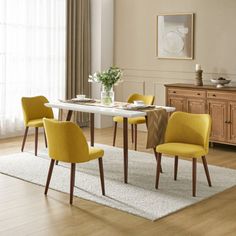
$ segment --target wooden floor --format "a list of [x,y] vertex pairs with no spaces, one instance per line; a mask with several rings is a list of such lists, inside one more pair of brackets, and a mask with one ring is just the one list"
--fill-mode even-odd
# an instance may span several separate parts
[[[236,235],[236,186],[207,200],[201,202],[171,215],[163,218],[154,222],[82,199],[78,198],[74,198],[74,206],[68,205],[69,195],[50,190],[47,197],[44,196],[42,187],[0,174],[0,235],[97,235],[191,235],[195,236],[202,235]],[[218,145],[211,149],[207,159],[210,164],[236,169],[236,148],[228,146]],[[3,155],[20,152],[21,138],[14,138],[12,139],[0,140],[0,159]],[[112,128],[100,130],[95,130],[95,141],[99,143],[112,144]],[[138,151],[145,151],[146,132],[138,132]],[[34,146],[33,140],[32,136],[27,139],[25,150],[33,150]],[[122,130],[118,129],[117,140],[117,146],[122,146]],[[39,151],[44,144],[42,135],[40,138]],[[84,129],[88,138],[88,129]]]

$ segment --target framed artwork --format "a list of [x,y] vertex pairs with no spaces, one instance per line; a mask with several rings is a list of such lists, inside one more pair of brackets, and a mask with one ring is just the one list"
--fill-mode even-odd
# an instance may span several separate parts
[[179,13],[180,14],[165,14],[157,16],[157,30],[156,55],[158,58],[177,59],[193,59],[193,39],[194,13],[187,13],[183,14]]

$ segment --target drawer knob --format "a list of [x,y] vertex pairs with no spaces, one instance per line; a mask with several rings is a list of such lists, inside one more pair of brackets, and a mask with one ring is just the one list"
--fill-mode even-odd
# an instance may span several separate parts
[[197,93],[197,95],[202,95],[199,93]]
[[176,93],[176,91],[173,91],[173,93]]
[[214,94],[211,96],[216,97],[216,95]]

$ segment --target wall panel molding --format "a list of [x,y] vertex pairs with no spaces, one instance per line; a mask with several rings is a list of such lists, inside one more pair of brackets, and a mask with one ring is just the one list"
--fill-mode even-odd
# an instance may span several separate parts
[[[194,68],[195,70],[195,64],[193,65],[193,69],[192,71],[182,70],[162,70],[158,69],[136,68],[129,67],[121,68],[126,72],[132,73],[139,72],[146,72],[163,73],[174,73],[189,74],[193,74],[195,73]],[[227,74],[229,76],[236,77],[236,71],[234,72],[225,72],[227,71],[222,72],[210,71],[204,70],[204,74],[210,74],[208,75],[219,74]]]
[[[184,83],[195,84],[195,73],[169,72],[171,71],[161,71],[161,73],[158,71],[137,70],[137,71],[133,70],[133,71],[129,70],[124,72],[124,82],[121,89],[117,90],[119,100],[126,101],[129,95],[136,92],[148,95],[154,95],[156,99],[155,100],[155,104],[160,105],[165,105],[165,84],[178,83]],[[210,79],[212,78],[212,74],[207,74],[203,73],[203,84],[211,84]],[[231,85],[236,87],[236,73],[235,75],[235,79],[231,78],[232,80]]]
[[[192,79],[194,80],[195,76],[195,71],[191,72],[183,71],[169,71],[149,70],[131,70],[127,69],[125,70],[124,71],[124,77],[147,78],[152,79],[150,78],[155,78],[157,77],[163,79],[189,79],[187,80]],[[215,78],[219,76],[222,76],[230,79],[234,82],[236,82],[236,74],[220,73],[208,72],[204,72],[203,70],[203,79],[208,80],[210,84],[210,79]]]

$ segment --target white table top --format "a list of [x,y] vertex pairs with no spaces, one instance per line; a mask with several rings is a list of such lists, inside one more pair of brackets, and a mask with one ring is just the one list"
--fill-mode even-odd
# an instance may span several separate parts
[[[57,101],[53,102],[47,103],[45,105],[49,107],[54,108],[69,110],[84,112],[100,114],[110,116],[120,116],[129,118],[134,117],[146,116],[146,112],[142,111],[125,110],[120,108],[114,107],[104,107],[88,105],[78,104],[68,103]],[[158,108],[162,108],[166,109],[167,112],[171,112],[175,111],[175,108],[173,107],[159,106],[155,106]]]

